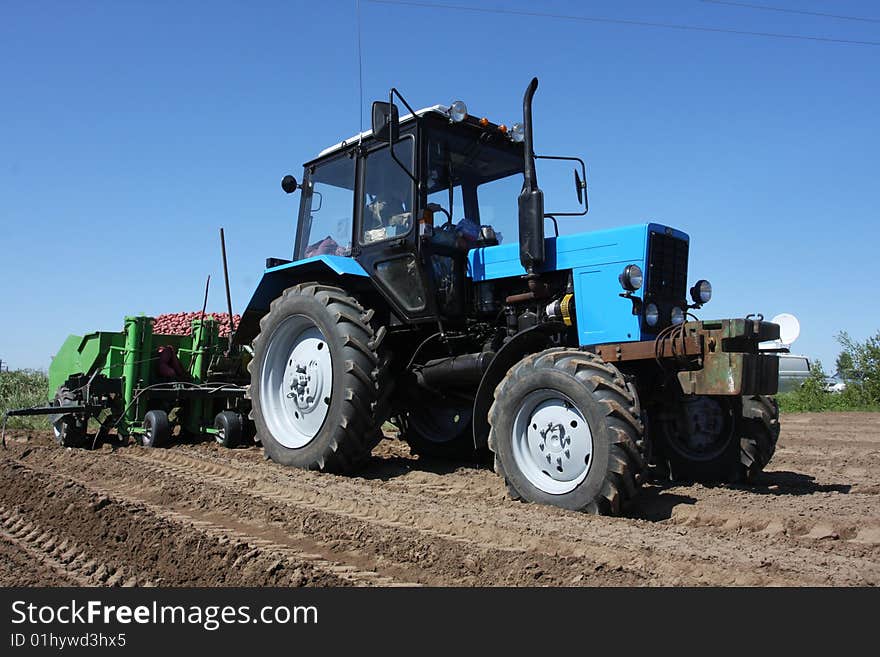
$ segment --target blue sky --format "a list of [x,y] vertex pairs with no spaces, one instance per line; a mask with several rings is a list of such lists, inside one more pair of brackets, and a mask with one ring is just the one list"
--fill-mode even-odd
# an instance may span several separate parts
[[[224,309],[218,227],[226,228],[235,310],[242,310],[259,279],[266,256],[290,257],[297,196],[287,197],[278,185],[283,173],[301,174],[301,163],[360,128],[355,1],[293,2],[3,2],[0,9],[0,358],[11,367],[45,367],[68,333],[121,329],[123,315],[199,309],[206,275],[212,274],[211,309]],[[587,160],[592,211],[585,218],[561,221],[563,233],[658,220],[691,234],[691,279],[710,278],[716,292],[703,317],[792,312],[801,319],[802,333],[795,349],[831,366],[839,349],[833,336],[843,328],[860,340],[880,329],[874,278],[880,232],[877,207],[880,98],[880,47],[379,4],[361,1],[364,106],[396,85],[416,107],[464,99],[473,113],[510,124],[519,118],[523,89],[533,74],[541,78],[535,108],[537,151],[581,155]],[[456,0],[454,4],[880,42],[880,23],[759,10],[694,0],[554,2]],[[766,0],[772,6],[880,19],[876,2]],[[568,171],[563,179],[541,175],[549,205],[573,197]]]

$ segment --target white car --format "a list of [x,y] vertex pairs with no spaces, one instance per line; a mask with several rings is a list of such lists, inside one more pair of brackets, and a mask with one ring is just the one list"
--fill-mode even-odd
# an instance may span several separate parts
[[842,392],[846,387],[846,383],[842,380],[834,376],[826,377],[825,384],[824,388],[826,392],[837,393]]

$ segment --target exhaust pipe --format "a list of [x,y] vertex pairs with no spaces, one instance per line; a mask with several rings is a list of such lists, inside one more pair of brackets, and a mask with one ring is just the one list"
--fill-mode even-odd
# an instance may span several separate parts
[[532,100],[538,86],[538,79],[533,77],[526,90],[523,101],[524,155],[524,184],[518,199],[519,221],[520,260],[529,275],[535,275],[534,270],[545,261],[544,226],[544,202],[543,193],[538,186],[535,165],[532,128]]
[[478,384],[495,355],[493,352],[483,352],[438,359],[429,361],[415,374],[419,385],[431,388],[462,387],[472,386]]

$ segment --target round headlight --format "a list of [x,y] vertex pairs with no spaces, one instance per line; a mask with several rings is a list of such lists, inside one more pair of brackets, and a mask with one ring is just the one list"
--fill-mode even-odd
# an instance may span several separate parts
[[641,268],[637,265],[631,264],[626,266],[622,274],[619,275],[619,281],[624,289],[632,292],[640,289],[643,283],[643,274]]
[[672,308],[670,317],[672,325],[678,325],[683,323],[685,318],[684,313],[682,309],[676,306]]
[[463,101],[457,100],[452,103],[449,109],[449,115],[452,122],[458,123],[464,120],[467,115],[467,106]]
[[644,315],[646,324],[653,327],[657,325],[659,318],[659,311],[657,306],[653,303],[648,303],[645,307]]
[[509,135],[514,142],[524,142],[524,127],[522,123],[517,122],[512,125],[509,132]]
[[692,299],[696,304],[703,304],[708,303],[712,296],[712,286],[709,281],[700,279],[702,280],[697,281],[690,291]]

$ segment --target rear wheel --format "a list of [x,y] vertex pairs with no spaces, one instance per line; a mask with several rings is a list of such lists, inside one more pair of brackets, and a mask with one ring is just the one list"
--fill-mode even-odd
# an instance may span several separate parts
[[644,463],[640,450],[642,427],[635,393],[616,368],[594,354],[568,349],[551,349],[527,358],[514,365],[496,389],[489,417],[490,425],[489,447],[494,452],[496,472],[504,478],[511,496],[517,499],[595,513],[618,514],[626,502],[635,496],[641,480]]
[[405,418],[403,437],[408,444],[412,453],[424,456],[459,460],[471,457],[475,453],[472,426],[472,404],[462,403],[447,398],[411,406]]
[[261,331],[254,343],[254,357],[249,366],[251,377],[249,392],[252,402],[251,415],[267,456],[278,463],[304,468],[341,472],[352,471],[362,464],[381,437],[380,427],[386,416],[385,393],[387,362],[381,347],[384,330],[374,331],[371,325],[373,313],[340,288],[308,283],[289,288],[271,304],[270,312],[261,320]]

